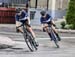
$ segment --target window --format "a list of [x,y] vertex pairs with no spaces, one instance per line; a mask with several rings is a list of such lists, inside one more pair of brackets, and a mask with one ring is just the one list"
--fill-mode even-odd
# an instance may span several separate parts
[[39,8],[44,9],[42,8],[47,9],[47,0],[38,0],[37,4],[37,8]]
[[36,0],[31,0],[30,2],[30,6],[31,8],[35,8],[36,6]]
[[33,8],[44,9],[42,8],[48,9],[48,1],[50,0],[31,0],[30,3],[31,7]]

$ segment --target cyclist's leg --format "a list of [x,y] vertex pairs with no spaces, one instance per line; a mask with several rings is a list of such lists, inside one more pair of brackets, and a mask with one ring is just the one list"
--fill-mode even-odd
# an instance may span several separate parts
[[33,31],[29,23],[29,22],[28,18],[26,21],[25,19],[25,25],[28,31],[31,32],[32,36],[35,38],[36,37],[34,32]]
[[27,27],[28,30],[30,31],[34,38],[36,38],[35,34],[32,29],[31,27]]
[[[19,27],[22,23],[21,23],[22,22],[16,21],[16,30],[17,32],[23,32],[22,28],[21,27]],[[19,28],[18,27],[19,27]]]
[[61,41],[61,40],[60,36],[59,36],[57,31],[53,25],[52,28],[54,31],[59,41]]
[[19,21],[16,21],[16,32],[19,32],[19,29],[17,28],[19,25]]
[[52,37],[50,32],[48,31],[48,27],[44,27],[46,28],[43,28],[48,34],[51,39],[52,42]]
[[49,32],[48,34],[51,39],[51,42],[53,40],[51,34]]

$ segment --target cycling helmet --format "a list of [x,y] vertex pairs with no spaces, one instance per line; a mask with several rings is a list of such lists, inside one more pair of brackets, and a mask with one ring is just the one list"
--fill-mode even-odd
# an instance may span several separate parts
[[17,8],[16,11],[16,13],[19,13],[21,10],[21,8]]
[[41,11],[40,13],[43,17],[46,13],[46,11]]

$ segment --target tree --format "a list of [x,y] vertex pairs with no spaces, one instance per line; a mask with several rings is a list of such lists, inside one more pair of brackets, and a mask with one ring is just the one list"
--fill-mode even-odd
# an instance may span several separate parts
[[73,25],[73,29],[75,29],[75,0],[70,0],[68,7],[67,14],[66,13],[66,18],[67,24],[72,24]]

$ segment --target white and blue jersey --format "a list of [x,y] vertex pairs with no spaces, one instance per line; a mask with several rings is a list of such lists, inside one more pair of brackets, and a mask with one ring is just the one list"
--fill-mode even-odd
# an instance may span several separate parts
[[22,10],[21,15],[16,14],[15,17],[16,21],[20,21],[23,22],[27,19],[28,15],[28,13],[24,11],[23,12]]
[[47,23],[48,24],[52,19],[52,17],[48,14],[47,13],[46,17],[41,17],[40,20],[41,24],[43,24]]
[[26,20],[28,16],[28,12],[27,12],[24,10],[22,10],[21,14],[21,18],[18,20],[24,20],[25,21]]

